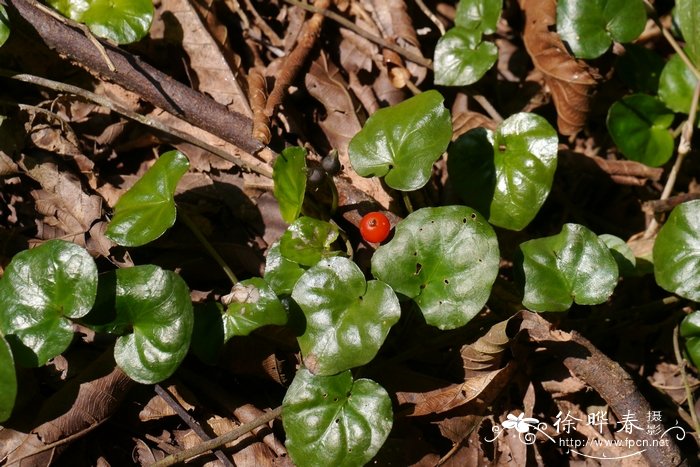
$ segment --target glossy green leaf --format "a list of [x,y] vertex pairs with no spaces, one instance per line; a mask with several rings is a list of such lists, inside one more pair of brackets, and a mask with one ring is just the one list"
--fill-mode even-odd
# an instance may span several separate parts
[[273,168],[274,195],[278,202],[282,217],[287,223],[291,223],[298,218],[301,212],[306,186],[307,175],[306,170],[306,159],[307,151],[300,147],[290,147],[283,150],[275,161]]
[[103,327],[111,332],[122,335],[117,340],[114,352],[117,365],[131,378],[140,383],[151,384],[161,381],[172,375],[184,358],[189,348],[194,321],[193,310],[188,287],[182,278],[173,272],[165,270],[153,265],[143,265],[109,272],[100,276],[99,290],[96,308],[98,312],[112,316],[113,320]]
[[397,292],[415,300],[425,317],[427,323],[442,329],[451,329],[464,325],[480,311],[486,302],[498,272],[499,258],[498,243],[493,229],[479,213],[466,206],[446,206],[433,208],[422,208],[412,213],[397,225],[393,239],[377,249],[372,259],[372,272],[375,277],[387,283]]
[[280,243],[279,241],[272,244],[267,252],[264,277],[266,281],[272,289],[278,295],[290,295],[296,283],[306,269],[294,262],[282,256],[280,249]]
[[287,440],[286,447],[294,463],[299,466],[324,466],[343,467],[362,466],[371,460],[383,445],[391,430],[393,419],[392,404],[387,392],[377,383],[368,379],[353,380],[350,370],[331,376],[316,376],[304,368],[298,371],[283,400],[282,421]]
[[616,236],[608,234],[600,234],[599,238],[609,249],[618,266],[619,274],[623,276],[628,276],[634,274],[636,269],[636,258],[633,251],[624,240]]
[[7,267],[0,283],[0,330],[12,345],[15,358],[21,364],[27,366],[42,366],[50,359],[62,353],[71,343],[74,333],[71,319],[80,318],[89,312],[95,300],[97,288],[97,269],[94,261],[85,249],[75,244],[60,240],[50,240],[35,248],[18,253]]
[[558,0],[557,5],[557,30],[562,40],[566,41],[576,57],[590,59],[598,57],[607,51],[613,40],[621,43],[631,42],[640,35],[646,25],[646,11],[642,0]]
[[675,10],[680,29],[686,44],[687,52],[694,62],[696,66],[700,65],[700,5],[697,0],[677,0]]
[[73,20],[86,24],[96,36],[112,40],[118,44],[126,44],[140,40],[148,33],[153,19],[154,11],[152,0],[48,0],[49,5]]
[[230,294],[221,299],[228,304],[224,319],[225,341],[234,336],[245,336],[254,330],[267,325],[284,325],[287,321],[287,314],[282,304],[273,290],[262,278],[255,277],[237,283],[232,289]]
[[124,246],[141,246],[158,238],[169,228],[173,225],[176,219],[176,209],[174,199],[174,195],[177,184],[180,179],[189,168],[189,162],[186,156],[178,151],[169,151],[162,155],[153,165],[119,200],[114,208],[114,214],[105,234],[118,244]]
[[0,47],[4,44],[8,38],[10,33],[10,28],[9,19],[6,11],[4,7],[0,4]]
[[700,311],[696,310],[685,317],[681,323],[680,328],[680,334],[685,340],[686,350],[693,364],[696,368],[700,369]]
[[498,57],[498,50],[495,44],[491,42],[482,42],[482,36],[480,31],[458,27],[448,30],[439,40],[434,51],[434,81],[436,85],[457,86],[464,86],[477,82],[494,64]]
[[398,321],[401,312],[398,298],[387,284],[375,280],[366,282],[363,273],[355,263],[345,257],[335,257],[321,261],[304,273],[294,288],[292,297],[302,310],[306,319],[306,329],[298,339],[306,367],[315,374],[330,375],[365,364],[374,358],[393,325]]
[[280,252],[283,257],[293,262],[306,266],[311,266],[315,264],[320,260],[326,257],[338,255],[338,251],[330,251],[330,245],[337,239],[338,233],[338,228],[333,224],[310,217],[305,216],[298,219],[291,225],[287,229],[280,239]]
[[391,107],[378,110],[368,119],[363,129],[350,140],[348,151],[353,170],[363,177],[378,176],[385,176],[385,182],[392,188],[405,191],[415,190],[424,186],[429,180],[433,164],[445,151],[452,135],[452,127],[450,114],[443,104],[443,97],[434,89],[417,95]]
[[654,275],[659,286],[682,297],[695,301],[700,301],[700,246],[700,200],[694,200],[680,204],[673,209],[667,221],[660,230],[655,241],[653,250],[654,268]]
[[653,167],[660,166],[667,162],[673,154],[674,144],[673,136],[669,130],[674,118],[674,114],[654,97],[642,94],[633,94],[625,97],[621,100],[614,103],[609,110],[606,123],[611,136],[618,148],[628,159],[640,162]]
[[557,164],[558,137],[557,132],[543,117],[528,113],[519,113],[513,115],[501,123],[495,132],[481,128],[474,129],[461,136],[449,149],[448,170],[453,187],[464,201],[486,216],[491,224],[514,230],[521,230],[529,224],[538,212],[550,192]]
[[477,31],[484,34],[491,34],[495,32],[502,8],[503,0],[460,0],[457,6],[455,19],[454,20],[456,26],[466,29]]
[[17,381],[13,356],[9,345],[2,335],[0,335],[0,423],[6,421],[10,416],[14,406],[17,393]]
[[658,94],[662,101],[671,109],[676,112],[688,114],[691,106],[694,90],[698,81],[693,72],[689,69],[678,55],[673,55],[664,68],[661,75]]
[[653,95],[657,93],[659,86],[659,80],[665,63],[662,57],[654,51],[648,48],[635,44],[627,44],[625,47],[625,53],[619,58],[615,68],[615,74],[622,81],[634,92],[645,93]]
[[618,280],[618,270],[616,262],[605,243],[586,227],[575,224],[565,224],[559,234],[549,237],[534,239],[521,244],[520,249],[523,255],[523,270],[525,283],[523,304],[530,310],[541,312],[548,311],[566,311],[574,302],[581,305],[593,305],[605,302],[613,292]]

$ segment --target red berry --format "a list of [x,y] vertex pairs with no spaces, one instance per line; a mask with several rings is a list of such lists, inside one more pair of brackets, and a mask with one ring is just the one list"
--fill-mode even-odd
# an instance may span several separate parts
[[360,232],[364,240],[373,243],[379,243],[383,241],[388,237],[391,227],[389,220],[382,212],[372,212],[365,215],[360,222]]

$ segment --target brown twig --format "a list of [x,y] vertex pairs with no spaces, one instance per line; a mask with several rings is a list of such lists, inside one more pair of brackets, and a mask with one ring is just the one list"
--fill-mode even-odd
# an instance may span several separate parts
[[333,12],[326,9],[321,10],[298,0],[283,0],[286,2],[305,9],[311,12],[318,13],[328,17],[339,24],[343,27],[350,30],[382,47],[390,49],[400,54],[406,59],[432,70],[432,61],[410,51],[381,37],[370,33],[364,30],[345,18]]
[[[299,35],[296,45],[286,58],[283,66],[275,82],[274,87],[268,98],[266,105],[265,112],[268,117],[274,113],[278,105],[282,103],[283,98],[288,88],[292,83],[304,65],[309,54],[313,48],[319,36],[324,19],[324,15],[320,13],[314,13],[304,24]],[[330,4],[330,0],[314,0],[314,5],[315,9],[326,10]]]
[[269,125],[269,118],[265,111],[267,98],[265,77],[259,68],[255,67],[249,70],[247,81],[250,106],[253,114],[253,127],[252,134],[254,138],[264,144],[268,144],[271,139],[271,135]]

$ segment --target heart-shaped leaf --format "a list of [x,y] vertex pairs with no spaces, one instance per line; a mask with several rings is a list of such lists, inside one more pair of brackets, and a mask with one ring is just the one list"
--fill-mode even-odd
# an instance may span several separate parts
[[599,238],[609,249],[618,266],[619,274],[623,276],[628,276],[635,273],[636,265],[636,258],[630,246],[622,239],[616,236],[608,234],[600,234]]
[[656,94],[658,90],[660,76],[665,64],[664,59],[656,52],[648,48],[635,44],[627,44],[625,47],[625,54],[619,57],[615,70],[616,76],[622,81],[634,92],[652,94]]
[[557,164],[558,134],[543,117],[528,113],[518,113],[503,121],[494,132],[481,128],[474,129],[461,136],[449,149],[448,170],[452,184],[464,202],[474,207],[486,216],[491,224],[514,230],[521,230],[531,222],[546,199],[551,188]]
[[0,4],[0,46],[2,46],[8,38],[10,33],[9,19],[6,11],[4,7]]
[[125,44],[137,41],[144,37],[149,31],[154,16],[154,9],[152,0],[48,0],[49,5],[73,20],[86,24],[94,35],[112,40],[118,44]]
[[13,356],[9,345],[2,335],[0,335],[0,422],[3,422],[9,418],[12,412],[14,406],[17,393],[17,381]]
[[225,341],[234,336],[245,336],[254,330],[266,325],[284,325],[287,321],[287,314],[282,304],[273,290],[262,278],[251,278],[234,284],[230,294],[222,298],[223,303],[228,304],[224,317]]
[[677,0],[675,9],[678,23],[684,39],[686,43],[687,52],[697,66],[700,62],[700,4],[695,0]]
[[355,263],[345,257],[335,257],[322,260],[305,272],[294,287],[292,297],[302,310],[306,319],[306,329],[298,339],[306,367],[315,374],[330,375],[365,364],[374,358],[391,328],[400,318],[400,305],[397,297],[387,284],[375,280],[366,282],[363,273]]
[[642,0],[558,0],[557,5],[557,31],[562,40],[566,41],[576,57],[590,59],[598,57],[607,51],[613,40],[619,42],[631,42],[639,36],[643,30],[646,23],[646,11]]
[[98,298],[94,313],[112,317],[113,321],[101,327],[110,332],[123,335],[117,339],[114,352],[117,365],[133,380],[146,384],[153,384],[167,378],[175,371],[186,355],[189,347],[194,322],[193,309],[187,285],[182,278],[173,272],[165,270],[153,265],[143,265],[109,272],[100,276]]
[[456,15],[454,21],[456,26],[470,30],[474,30],[484,34],[490,34],[494,33],[502,10],[502,0],[460,0],[457,6]]
[[658,285],[671,292],[694,301],[700,301],[700,249],[700,200],[694,200],[680,204],[673,209],[667,221],[660,230],[655,241],[653,251],[654,273]]
[[0,330],[13,347],[14,356],[20,364],[27,366],[42,366],[50,359],[62,353],[69,345],[73,338],[73,327],[70,319],[80,318],[89,312],[95,300],[97,288],[97,269],[94,261],[84,248],[62,240],[50,240],[37,247],[17,254],[7,267],[0,284]]
[[266,281],[272,289],[278,295],[290,295],[296,283],[306,269],[302,267],[297,263],[290,260],[282,256],[280,249],[280,242],[275,242],[270,247],[267,252],[264,277]]
[[446,206],[434,208],[422,208],[412,213],[397,225],[393,239],[377,249],[372,259],[372,272],[375,277],[387,283],[397,292],[415,300],[425,317],[427,323],[442,329],[451,329],[464,325],[480,311],[486,302],[498,272],[499,258],[498,243],[493,229],[479,213],[465,206]]
[[114,215],[105,233],[110,239],[123,246],[140,246],[155,240],[174,224],[176,217],[176,209],[174,199],[174,195],[177,184],[180,179],[189,168],[189,162],[186,156],[178,151],[169,151],[162,155],[152,166],[119,200],[114,208]]
[[686,349],[689,356],[696,368],[700,369],[700,311],[696,310],[685,317],[681,323],[680,328],[680,335],[685,339]]
[[391,107],[378,110],[368,119],[363,129],[352,138],[348,148],[350,161],[354,170],[363,177],[378,176],[385,176],[385,182],[392,188],[404,191],[416,190],[424,186],[430,178],[433,163],[442,155],[450,141],[452,134],[452,127],[450,114],[443,104],[443,97],[435,89],[417,95]]
[[301,466],[322,466],[347,467],[364,465],[372,459],[384,443],[391,430],[393,419],[391,400],[385,390],[376,382],[366,379],[353,380],[350,370],[331,376],[317,376],[303,368],[298,371],[283,400],[282,421],[287,440],[286,447],[295,464]]
[[280,239],[280,252],[283,257],[293,262],[306,266],[311,266],[315,264],[320,260],[326,257],[338,255],[338,251],[330,251],[330,245],[337,239],[338,233],[338,228],[333,224],[310,217],[305,216],[298,219],[291,225],[287,229]]
[[436,85],[455,86],[465,86],[477,82],[494,64],[498,57],[498,48],[491,42],[482,42],[482,33],[478,30],[471,30],[460,27],[456,27],[449,30],[439,39],[434,52],[434,81]]
[[692,102],[694,90],[697,84],[698,80],[692,72],[678,55],[673,55],[663,69],[660,79],[658,95],[669,108],[676,112],[688,114]]
[[287,223],[291,223],[299,217],[303,203],[306,186],[307,175],[306,170],[306,159],[307,151],[300,147],[290,147],[283,150],[274,162],[273,169],[274,195],[279,204],[280,210],[282,217]]
[[674,140],[669,128],[673,121],[675,115],[654,97],[643,94],[634,94],[625,97],[621,100],[614,103],[609,110],[606,123],[611,136],[618,148],[628,159],[640,162],[653,167],[660,166],[667,162],[673,154]]
[[618,282],[618,270],[616,262],[606,245],[591,231],[583,226],[575,224],[565,224],[559,234],[549,237],[534,239],[521,244],[520,249],[523,255],[523,270],[525,283],[523,304],[530,310],[541,312],[546,311],[566,311],[574,302],[581,305],[593,305],[602,303],[609,298]]

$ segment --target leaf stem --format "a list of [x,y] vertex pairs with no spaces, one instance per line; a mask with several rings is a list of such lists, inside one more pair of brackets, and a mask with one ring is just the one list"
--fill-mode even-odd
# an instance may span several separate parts
[[[671,170],[659,200],[664,200],[669,198],[672,192],[683,162],[685,158],[691,151],[691,142],[694,130],[698,109],[698,101],[700,98],[700,81],[699,79],[694,91],[688,118],[683,127],[679,144],[677,157]],[[659,225],[656,219],[652,219],[644,234],[644,238],[650,238],[657,232]]]
[[238,284],[238,279],[228,265],[212,245],[206,238],[188,214],[182,209],[178,209],[178,216],[194,234],[209,254],[217,263],[222,269],[233,285]]
[[237,428],[223,435],[201,443],[193,448],[183,450],[168,456],[161,460],[151,465],[150,467],[164,467],[183,462],[188,459],[216,448],[224,445],[238,438],[260,426],[268,423],[278,417],[282,411],[282,406],[280,406],[250,422],[241,425]]
[[643,0],[651,14],[650,15],[654,22],[661,31],[664,37],[678,55],[695,76],[700,81],[700,72],[689,58],[675,38],[673,36],[669,29],[663,26],[653,5],[647,0]]
[[408,213],[410,214],[414,212],[413,206],[410,197],[409,193],[406,191],[402,191],[402,195],[404,204]]
[[675,325],[673,332],[673,344],[674,352],[679,368],[683,385],[685,390],[688,408],[694,427],[696,440],[700,438],[700,422],[697,415],[692,391],[690,387],[685,369],[687,362],[683,357],[680,350],[679,339],[679,325]]

